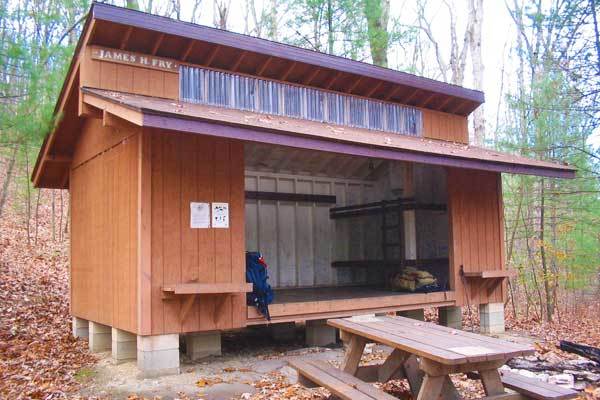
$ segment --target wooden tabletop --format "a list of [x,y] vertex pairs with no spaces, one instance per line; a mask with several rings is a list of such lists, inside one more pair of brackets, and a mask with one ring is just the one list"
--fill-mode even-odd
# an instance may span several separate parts
[[424,358],[436,361],[443,364],[452,365],[508,359],[518,356],[532,355],[534,351],[532,346],[521,344],[445,327],[435,324],[402,317],[378,316],[359,316],[350,318],[328,320],[328,324],[341,330]]

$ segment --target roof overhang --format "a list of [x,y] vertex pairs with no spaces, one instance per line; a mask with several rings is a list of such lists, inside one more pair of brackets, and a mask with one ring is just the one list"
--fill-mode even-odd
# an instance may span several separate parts
[[306,121],[196,104],[191,104],[144,96],[82,88],[84,103],[101,111],[104,118],[114,117],[142,127],[204,135],[304,149],[391,160],[398,160],[451,167],[561,178],[574,178],[576,169],[570,166],[542,161],[467,145],[353,128],[343,127],[318,122]]

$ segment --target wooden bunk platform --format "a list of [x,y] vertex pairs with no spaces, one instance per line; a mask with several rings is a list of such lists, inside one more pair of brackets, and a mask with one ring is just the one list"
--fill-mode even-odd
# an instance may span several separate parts
[[[346,287],[321,287],[281,289],[276,289],[274,303],[269,306],[272,323],[331,318],[364,314],[369,313],[398,311],[428,307],[435,307],[450,306],[455,304],[455,292],[447,291],[427,293],[413,293],[395,292],[381,288],[377,288],[369,286],[348,286]],[[266,323],[265,318],[252,306],[248,306],[247,317],[248,325],[262,324]]]

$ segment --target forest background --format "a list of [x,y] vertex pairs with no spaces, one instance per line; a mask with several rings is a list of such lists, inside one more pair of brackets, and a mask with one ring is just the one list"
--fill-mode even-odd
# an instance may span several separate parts
[[[551,321],[600,294],[600,101],[600,38],[598,22],[599,0],[261,0],[114,0],[109,3],[274,40],[371,63],[485,91],[488,101],[469,118],[472,143],[545,160],[555,160],[575,165],[579,171],[575,180],[509,175],[503,177],[507,266],[518,271],[518,277],[510,281],[509,310],[527,320]],[[9,214],[17,219],[28,250],[38,245],[40,223],[51,231],[50,240],[60,249],[68,238],[68,191],[38,190],[31,186],[29,177],[42,140],[54,123],[53,109],[90,4],[89,0],[4,0],[0,2],[0,217]]]

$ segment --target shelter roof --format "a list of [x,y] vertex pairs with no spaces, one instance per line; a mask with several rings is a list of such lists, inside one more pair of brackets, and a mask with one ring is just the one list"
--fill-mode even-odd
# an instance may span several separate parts
[[83,102],[102,111],[139,126],[228,138],[233,139],[321,151],[385,159],[400,160],[453,167],[566,178],[573,178],[576,170],[571,166],[539,160],[469,145],[390,133],[386,134],[366,129],[339,126],[325,123],[237,110],[112,91],[83,88]]

